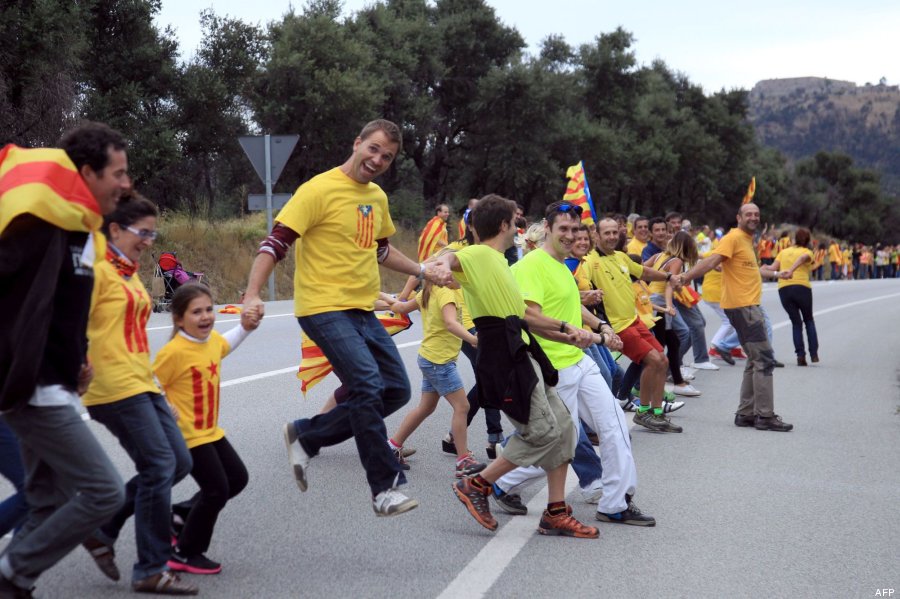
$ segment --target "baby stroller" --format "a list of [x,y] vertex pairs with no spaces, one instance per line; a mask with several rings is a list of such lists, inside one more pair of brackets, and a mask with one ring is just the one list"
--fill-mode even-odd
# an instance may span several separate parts
[[154,301],[153,312],[169,312],[173,295],[180,286],[190,281],[203,282],[204,273],[186,271],[174,252],[163,252],[157,261],[151,287],[151,291]]

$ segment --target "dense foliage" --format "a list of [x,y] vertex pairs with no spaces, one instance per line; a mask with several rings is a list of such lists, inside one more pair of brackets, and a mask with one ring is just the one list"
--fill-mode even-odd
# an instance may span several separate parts
[[530,214],[563,195],[565,168],[582,159],[600,211],[653,214],[679,209],[698,223],[729,224],[751,176],[755,175],[765,221],[793,221],[861,241],[889,240],[900,229],[896,210],[880,190],[877,173],[855,168],[845,155],[823,154],[793,164],[757,142],[748,117],[748,93],[742,89],[705,94],[701,87],[659,60],[648,66],[637,65],[631,34],[622,29],[599,34],[593,42],[574,49],[560,36],[546,37],[537,55],[527,54],[521,34],[501,22],[485,0],[384,0],[343,19],[339,0],[313,0],[262,28],[206,11],[201,17],[205,36],[197,53],[182,63],[173,33],[153,26],[160,0],[10,0],[0,10],[0,142],[51,146],[64,129],[83,117],[108,122],[129,136],[131,169],[140,188],[164,207],[213,216],[240,214],[248,193],[262,188],[235,139],[240,134],[300,134],[299,143],[275,191],[287,192],[314,174],[342,162],[362,123],[381,116],[400,122],[404,133],[403,154],[382,182],[391,197],[396,219],[417,225],[438,201],[460,206],[470,197],[494,191],[520,202]]

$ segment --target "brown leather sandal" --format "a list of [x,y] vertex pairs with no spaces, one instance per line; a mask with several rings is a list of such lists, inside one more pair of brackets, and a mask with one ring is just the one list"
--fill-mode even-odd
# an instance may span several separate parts
[[114,581],[120,580],[120,573],[115,562],[115,555],[113,547],[91,536],[81,544],[89,553],[103,574]]

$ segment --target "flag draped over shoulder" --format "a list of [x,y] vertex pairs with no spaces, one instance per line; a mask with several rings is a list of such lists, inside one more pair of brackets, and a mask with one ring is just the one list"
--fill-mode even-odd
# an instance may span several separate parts
[[581,206],[583,211],[581,217],[583,224],[592,225],[597,220],[597,216],[584,170],[583,161],[568,168],[566,175],[569,180],[567,186],[563,199],[573,204]]
[[418,261],[423,262],[435,253],[439,249],[438,242],[442,240],[444,247],[449,242],[446,223],[441,217],[436,215],[426,224],[419,238],[418,247]]
[[[302,355],[297,377],[301,382],[301,390],[305,396],[308,390],[320,382],[334,369],[319,347],[303,332],[301,347]],[[392,312],[377,312],[376,316],[391,336],[395,335],[409,328],[412,324],[408,315],[397,314]]]
[[751,202],[755,193],[756,189],[756,185],[755,176],[753,176],[749,185],[746,193],[743,199],[742,204],[746,204]]
[[68,155],[61,149],[26,149],[10,144],[0,150],[0,234],[13,219],[24,214],[31,214],[63,230],[89,232],[99,231],[103,219],[97,202],[81,177]]

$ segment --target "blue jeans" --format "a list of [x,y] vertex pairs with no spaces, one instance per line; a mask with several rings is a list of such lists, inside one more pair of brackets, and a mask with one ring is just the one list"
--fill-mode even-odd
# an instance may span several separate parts
[[154,575],[165,569],[171,554],[170,536],[171,488],[191,471],[192,459],[168,404],[161,394],[143,393],[138,395],[109,403],[87,407],[91,417],[105,426],[118,440],[135,464],[137,474],[127,482],[125,488],[125,505],[94,534],[100,541],[113,545],[128,518],[134,515],[137,557],[132,576],[135,581]]
[[705,335],[706,322],[698,304],[690,308],[675,300],[674,305],[687,326],[689,333],[687,345],[682,342],[681,349],[682,362],[684,362],[684,357],[689,345],[693,350],[694,363],[699,363],[708,362],[709,358]]
[[25,473],[17,439],[4,421],[0,417],[0,473],[9,480],[15,489],[15,493],[0,503],[0,537],[23,523],[28,511],[24,493],[25,479]]
[[586,432],[584,422],[579,422],[579,436],[575,451],[575,455],[572,462],[572,467],[579,481],[579,485],[583,488],[589,488],[593,482],[602,478],[603,469],[600,457],[588,438]]
[[348,399],[327,413],[295,421],[294,425],[301,445],[309,456],[316,456],[322,447],[333,446],[354,437],[373,497],[395,485],[395,480],[402,471],[399,463],[388,446],[384,418],[408,403],[412,392],[405,368],[396,346],[383,326],[372,312],[360,310],[347,310],[322,313],[298,318],[299,323],[305,333],[320,347],[349,393]]

